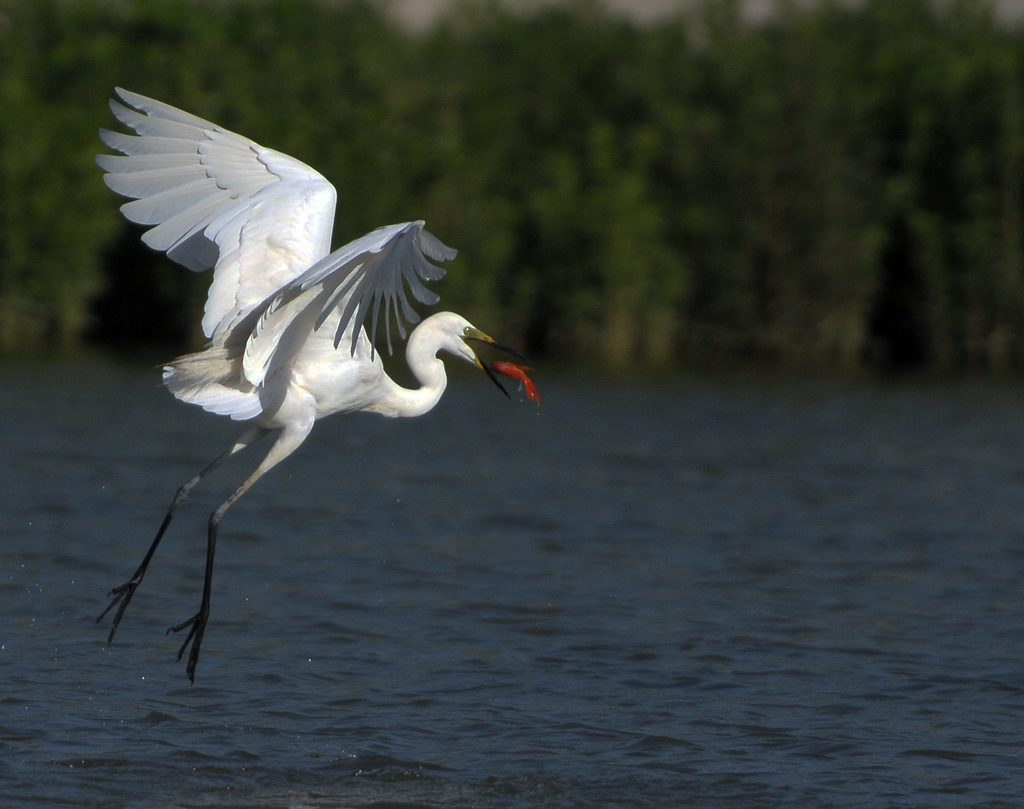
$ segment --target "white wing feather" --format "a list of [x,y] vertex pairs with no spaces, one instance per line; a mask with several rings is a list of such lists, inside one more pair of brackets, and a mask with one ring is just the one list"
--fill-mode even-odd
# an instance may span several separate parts
[[103,142],[125,156],[99,155],[96,160],[107,173],[105,181],[116,192],[135,199],[121,207],[129,221],[154,226],[143,235],[144,242],[194,271],[216,267],[203,318],[203,333],[212,338],[224,333],[281,287],[329,252],[336,202],[335,188],[319,173],[299,161],[176,108],[118,88],[118,96],[135,110],[112,100],[111,107],[118,120],[139,134],[134,136],[101,130]]
[[[123,155],[97,155],[109,188],[134,200],[121,207],[129,221],[152,226],[142,240],[194,272],[216,267],[205,307],[203,330],[216,343],[244,344],[242,377],[257,388],[277,369],[287,364],[325,322],[331,322],[335,349],[347,335],[354,356],[367,317],[372,311],[371,338],[376,334],[380,309],[384,309],[389,352],[391,315],[404,338],[404,324],[420,320],[407,299],[406,288],[420,303],[435,304],[439,297],[421,283],[443,278],[444,270],[428,262],[452,259],[456,253],[425,230],[421,220],[382,227],[329,254],[337,191],[324,177],[303,163],[183,111],[120,88],[117,93],[131,108],[112,100],[111,107],[118,120],[135,131],[136,136],[101,130],[103,142]],[[224,401],[225,412],[237,410],[236,404]]]
[[360,337],[365,337],[363,326],[366,315],[372,310],[370,357],[380,309],[384,308],[389,351],[391,347],[389,326],[392,312],[401,336],[406,336],[403,322],[416,323],[420,318],[408,303],[405,288],[419,301],[426,304],[436,303],[439,298],[421,282],[442,278],[446,271],[426,261],[428,257],[439,261],[453,259],[457,251],[444,245],[417,221],[381,227],[345,245],[319,261],[279,290],[267,303],[258,322],[249,333],[243,359],[244,375],[254,384],[259,384],[292,356],[300,343],[327,322],[337,323],[329,337],[336,349],[346,336],[350,343],[350,353],[354,355]]

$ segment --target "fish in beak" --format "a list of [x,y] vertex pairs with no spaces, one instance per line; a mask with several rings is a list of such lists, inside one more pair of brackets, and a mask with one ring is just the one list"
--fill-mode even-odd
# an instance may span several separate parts
[[[524,384],[528,398],[535,400],[539,405],[539,397],[533,383],[526,376],[523,370],[530,370],[528,366],[520,366],[513,363],[496,361],[486,365],[477,357],[475,357],[477,366],[486,373],[491,380],[507,398],[511,398],[509,394],[495,374],[500,374],[520,379]],[[512,348],[497,342],[491,337],[478,329],[470,328],[464,336],[463,340],[472,340],[485,343],[509,354],[525,362],[530,362],[524,355]]]

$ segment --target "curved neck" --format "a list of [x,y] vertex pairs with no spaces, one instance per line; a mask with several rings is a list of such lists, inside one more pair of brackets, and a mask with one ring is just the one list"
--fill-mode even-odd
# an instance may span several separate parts
[[399,385],[386,376],[391,388],[386,407],[381,409],[384,414],[396,417],[413,417],[422,415],[430,411],[439,401],[446,387],[447,379],[444,363],[435,355],[439,348],[428,339],[423,339],[424,335],[419,329],[415,329],[410,336],[407,346],[406,355],[407,364],[421,386],[416,389],[409,389]]

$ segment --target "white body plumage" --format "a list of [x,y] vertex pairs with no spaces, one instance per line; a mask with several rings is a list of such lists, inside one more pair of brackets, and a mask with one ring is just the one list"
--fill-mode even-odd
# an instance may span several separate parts
[[392,321],[403,338],[406,324],[419,321],[406,292],[422,303],[435,304],[439,298],[422,284],[443,277],[444,271],[430,262],[452,259],[456,254],[425,230],[421,221],[384,226],[334,251],[330,250],[337,193],[325,178],[301,162],[169,105],[119,89],[120,102],[110,102],[115,117],[136,135],[100,130],[104,143],[122,154],[97,156],[109,187],[132,200],[121,207],[128,220],[148,226],[142,241],[193,271],[215,268],[201,324],[210,344],[201,351],[181,357],[165,366],[163,381],[175,397],[248,424],[245,433],[226,451],[179,490],[140,567],[129,581],[111,591],[114,597],[104,614],[117,604],[110,640],[177,508],[201,478],[237,452],[273,430],[279,434],[266,457],[240,487],[210,516],[204,594],[198,613],[172,630],[189,630],[178,657],[192,644],[186,671],[192,680],[208,616],[217,527],[228,508],[271,468],[301,445],[317,420],[331,414],[363,410],[391,417],[422,415],[435,406],[446,388],[446,373],[438,352],[445,351],[487,370],[466,340],[498,344],[458,315],[444,311],[425,320],[410,333],[405,358],[421,387],[407,390],[386,374],[373,342],[381,310],[390,350]]

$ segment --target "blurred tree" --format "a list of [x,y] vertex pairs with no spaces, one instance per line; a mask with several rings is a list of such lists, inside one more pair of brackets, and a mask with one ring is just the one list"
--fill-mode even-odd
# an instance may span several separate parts
[[109,43],[102,35],[80,42],[83,27],[88,34],[96,16],[49,2],[11,4],[0,12],[0,161],[0,348],[7,350],[26,348],[48,342],[67,347],[74,345],[86,324],[89,301],[103,285],[99,255],[114,226],[111,221],[102,226],[88,215],[106,196],[89,165],[100,115],[82,115],[76,93],[87,79],[78,75],[79,69],[109,55]]
[[443,287],[444,302],[539,354],[597,358],[610,366],[731,359],[821,365],[1024,367],[1024,31],[997,25],[987,0],[778,3],[776,15],[751,25],[737,0],[709,0],[675,19],[635,28],[588,0],[516,12],[496,0],[468,1],[434,28],[417,34],[395,26],[371,0],[236,0],[212,4],[189,0],[0,0],[0,351],[73,344],[84,334],[111,341],[147,333],[154,342],[200,342],[196,324],[209,278],[177,270],[160,256],[133,247],[138,233],[122,222],[91,158],[101,147],[95,130],[112,122],[102,103],[116,84],[165,100],[311,163],[338,186],[338,243],[387,222],[424,217],[439,236],[462,250]]

